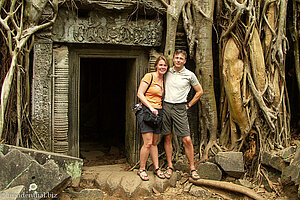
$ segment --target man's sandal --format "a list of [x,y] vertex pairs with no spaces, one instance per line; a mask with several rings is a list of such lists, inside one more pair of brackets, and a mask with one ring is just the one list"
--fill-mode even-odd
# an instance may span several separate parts
[[160,169],[161,168],[158,168],[154,170],[154,174],[159,178],[161,179],[165,179],[165,175],[164,174]]
[[[172,167],[167,167],[165,173],[165,177],[168,179],[170,179],[172,174],[174,170]],[[170,170],[171,170],[171,172],[167,171]]]
[[201,178],[200,177],[196,169],[194,169],[190,171],[190,175],[193,180],[197,180]]
[[146,170],[139,170],[137,173],[142,180],[145,181],[149,181],[149,178],[147,172],[146,174]]

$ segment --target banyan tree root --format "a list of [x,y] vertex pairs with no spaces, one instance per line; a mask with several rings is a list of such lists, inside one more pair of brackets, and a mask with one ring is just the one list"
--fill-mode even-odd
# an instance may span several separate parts
[[264,198],[259,195],[252,190],[248,188],[235,184],[223,181],[206,180],[206,179],[193,180],[192,178],[189,178],[189,182],[190,182],[198,186],[207,186],[216,188],[221,189],[227,190],[233,192],[240,193],[245,195],[256,200],[264,200]]

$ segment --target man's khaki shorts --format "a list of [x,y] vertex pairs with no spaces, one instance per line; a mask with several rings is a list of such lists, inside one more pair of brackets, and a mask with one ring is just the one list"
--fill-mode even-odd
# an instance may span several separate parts
[[187,114],[186,103],[181,103],[175,104],[164,102],[163,107],[163,122],[161,134],[163,135],[167,135],[172,133],[172,128],[174,125],[175,134],[178,136],[184,137],[186,136],[190,136],[190,131]]

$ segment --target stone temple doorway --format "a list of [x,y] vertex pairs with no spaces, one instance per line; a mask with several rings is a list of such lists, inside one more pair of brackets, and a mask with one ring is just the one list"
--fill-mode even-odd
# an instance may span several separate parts
[[125,142],[126,102],[126,75],[130,67],[135,59],[97,58],[80,58],[80,96],[79,105],[80,103],[79,119],[80,123],[79,127],[79,139],[80,157],[84,159],[86,165],[92,165],[111,164],[125,162]]
[[[88,156],[95,161],[86,164],[93,165],[110,164],[123,162],[127,161],[131,164],[135,164],[139,159],[139,151],[141,143],[141,137],[138,133],[136,119],[134,114],[131,110],[132,105],[137,102],[137,89],[140,79],[148,69],[148,61],[149,51],[143,49],[123,47],[119,48],[85,48],[79,48],[77,45],[69,47],[69,106],[68,110],[69,126],[68,141],[69,151],[71,155],[87,159]],[[88,155],[89,152],[95,155]],[[102,156],[107,156],[104,160]]]

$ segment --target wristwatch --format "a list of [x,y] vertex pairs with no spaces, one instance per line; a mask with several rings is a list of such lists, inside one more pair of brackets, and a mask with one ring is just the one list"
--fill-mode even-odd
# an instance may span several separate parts
[[190,107],[189,103],[188,102],[187,104],[186,104],[189,109]]

